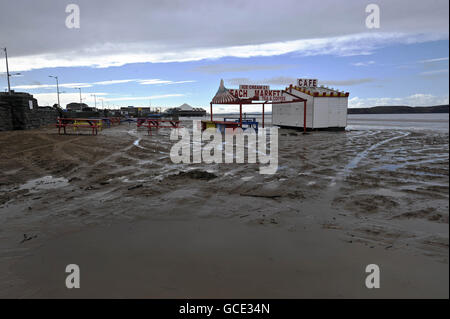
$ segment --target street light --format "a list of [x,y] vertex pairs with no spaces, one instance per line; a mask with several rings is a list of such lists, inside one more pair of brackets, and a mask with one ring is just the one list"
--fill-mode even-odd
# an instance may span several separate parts
[[6,47],[4,48],[3,49],[5,53],[6,66],[7,74],[8,89],[8,93],[11,94],[10,83],[10,78],[8,62],[7,52],[7,48]]
[[96,95],[94,94],[92,94],[90,95],[94,97],[95,109],[96,107]]
[[81,92],[81,88],[76,88],[79,90],[80,100],[80,105],[82,102],[82,97]]
[[8,90],[8,94],[11,94],[10,81],[10,77],[13,76],[17,75],[21,75],[21,73],[17,73],[11,74],[9,72],[8,58],[7,53],[7,47],[3,48],[3,49],[5,53],[6,66],[7,74]]
[[60,98],[59,93],[60,95],[59,88],[58,76],[55,76],[49,75],[49,77],[54,78],[56,79],[57,91],[58,106],[61,107],[60,104]]

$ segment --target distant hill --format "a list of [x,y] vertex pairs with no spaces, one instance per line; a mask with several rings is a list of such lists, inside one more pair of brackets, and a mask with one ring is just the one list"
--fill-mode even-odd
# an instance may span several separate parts
[[439,105],[435,106],[423,107],[399,106],[378,106],[367,108],[348,108],[348,114],[396,114],[419,113],[449,113],[449,105]]

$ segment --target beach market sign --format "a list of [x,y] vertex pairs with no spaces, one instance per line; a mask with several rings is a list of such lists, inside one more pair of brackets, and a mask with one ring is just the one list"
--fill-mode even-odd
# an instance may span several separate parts
[[229,89],[230,93],[237,98],[242,99],[250,99],[260,101],[285,101],[286,97],[282,95],[282,90],[271,90],[269,85],[239,85],[239,89]]

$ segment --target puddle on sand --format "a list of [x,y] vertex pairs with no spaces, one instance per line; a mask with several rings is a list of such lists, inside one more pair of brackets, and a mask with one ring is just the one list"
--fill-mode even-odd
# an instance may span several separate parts
[[69,185],[69,183],[67,179],[63,177],[58,177],[56,178],[52,176],[45,176],[43,177],[31,180],[23,184],[18,188],[21,189],[27,189],[31,191],[31,192],[35,192],[40,190],[44,190],[57,188],[62,187]]
[[17,168],[19,169],[14,169],[7,171],[4,172],[5,175],[13,175],[17,173],[18,172],[24,168]]
[[139,138],[133,142],[133,145],[139,148],[144,149],[144,147],[139,144],[141,139],[142,138]]

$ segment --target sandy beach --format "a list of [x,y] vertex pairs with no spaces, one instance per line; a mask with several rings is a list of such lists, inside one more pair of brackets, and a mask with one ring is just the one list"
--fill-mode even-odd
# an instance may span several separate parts
[[[169,130],[163,130],[151,136],[133,124],[123,124],[102,131],[98,136],[80,135],[58,135],[54,127],[23,131],[0,132],[0,296],[6,298],[93,298],[102,297],[125,298],[316,298],[448,298],[448,214],[449,182],[448,131],[397,129],[348,130],[344,132],[314,132],[307,135],[284,129],[279,130],[279,169],[275,175],[260,175],[257,164],[173,164],[169,156],[170,147]],[[81,271],[81,289],[68,290],[65,286],[65,266],[70,263],[79,264]],[[381,289],[365,288],[365,266],[374,263],[381,268]],[[182,123],[189,128],[189,120]]]

